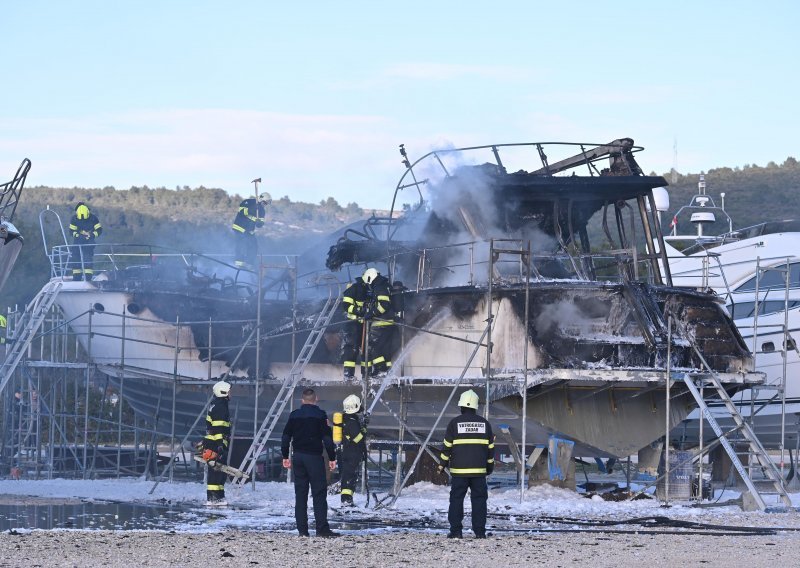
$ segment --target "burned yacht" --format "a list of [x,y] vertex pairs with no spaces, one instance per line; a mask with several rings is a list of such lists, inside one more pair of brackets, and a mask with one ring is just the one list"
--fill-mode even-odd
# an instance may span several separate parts
[[18,230],[12,223],[13,219],[31,164],[30,160],[26,158],[22,162],[11,180],[0,185],[0,290],[2,290],[21,251],[24,241]]
[[[396,440],[406,432],[439,432],[457,409],[445,403],[466,387],[480,390],[491,420],[509,425],[510,439],[529,448],[557,438],[571,443],[577,456],[620,457],[637,452],[683,420],[696,404],[687,386],[674,377],[702,377],[713,373],[731,393],[762,379],[752,371],[752,358],[719,299],[704,293],[673,287],[651,190],[667,184],[662,177],[643,175],[633,155],[640,149],[628,138],[605,144],[531,143],[437,150],[411,163],[401,147],[406,169],[395,190],[390,214],[348,230],[329,250],[326,271],[313,270],[308,259],[320,260],[318,250],[297,258],[264,257],[255,285],[242,283],[242,276],[226,259],[146,247],[97,244],[93,282],[64,282],[68,264],[76,261],[66,243],[50,250],[56,301],[89,358],[107,375],[142,418],[158,423],[159,431],[177,436],[197,426],[213,382],[223,376],[234,383],[235,436],[253,435],[293,372],[303,379],[289,386],[318,385],[324,409],[338,410],[345,395],[364,392],[370,398],[372,439]],[[346,281],[373,265],[394,282],[397,292],[395,363],[388,379],[350,382],[342,379],[339,326],[345,319],[334,309]],[[530,168],[511,171],[515,158]],[[305,349],[316,330],[320,332],[313,349]],[[668,369],[674,379],[666,392]],[[403,203],[408,192],[414,203]]]

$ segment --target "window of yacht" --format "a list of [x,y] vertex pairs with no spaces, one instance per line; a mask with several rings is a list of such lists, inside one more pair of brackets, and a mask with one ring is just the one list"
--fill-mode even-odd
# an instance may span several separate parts
[[[776,266],[771,269],[765,270],[763,268],[758,286],[759,290],[776,289],[783,289],[786,287],[784,273],[785,264]],[[790,263],[790,287],[795,288],[800,286],[800,263]],[[736,291],[754,291],[756,288],[756,275],[748,280],[736,289]]]
[[[735,304],[726,306],[733,320],[754,317],[755,313],[755,302],[738,302]],[[784,310],[786,304],[784,300],[768,300],[759,304],[759,316],[771,314],[780,312]],[[793,300],[788,303],[789,309],[800,306],[800,300]]]

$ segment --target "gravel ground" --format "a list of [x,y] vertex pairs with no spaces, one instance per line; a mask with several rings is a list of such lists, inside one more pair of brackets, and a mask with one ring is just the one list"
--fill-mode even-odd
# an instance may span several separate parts
[[134,532],[34,531],[30,533],[5,533],[0,536],[0,545],[3,551],[0,566],[27,567],[105,566],[114,567],[149,566],[300,566],[309,567],[440,566],[447,565],[464,567],[571,566],[579,562],[595,567],[644,566],[746,566],[750,568],[793,565],[800,542],[800,533],[785,533],[774,536],[746,536],[742,537],[671,534],[550,533],[521,536],[499,536],[480,541],[469,538],[459,541],[450,540],[439,534],[401,533],[344,536],[336,539],[302,538],[290,534],[234,531],[206,534]]

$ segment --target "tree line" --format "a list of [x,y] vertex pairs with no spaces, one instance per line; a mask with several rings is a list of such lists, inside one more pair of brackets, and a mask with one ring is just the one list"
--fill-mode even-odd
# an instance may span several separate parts
[[[77,202],[84,201],[98,214],[105,230],[101,243],[158,244],[186,251],[214,253],[229,252],[231,245],[231,223],[243,196],[229,194],[222,189],[201,187],[153,188],[144,186],[121,190],[112,187],[96,188],[67,188],[31,187],[24,190],[14,221],[24,236],[25,247],[0,297],[0,309],[28,302],[50,277],[50,270],[39,226],[39,213],[47,207],[58,214],[66,229]],[[708,170],[705,175],[707,193],[721,206],[720,193],[725,191],[725,208],[734,221],[734,228],[742,228],[766,221],[800,218],[800,163],[792,156],[780,164],[771,162],[764,166],[750,165],[734,168],[723,167]],[[269,208],[267,223],[259,232],[261,250],[293,254],[299,254],[330,233],[371,214],[354,203],[342,206],[332,196],[316,204],[292,201],[287,195],[275,200]],[[663,221],[667,226],[673,215],[697,193],[698,173],[665,175],[669,183],[670,208]],[[47,234],[48,246],[59,244],[60,234]]]

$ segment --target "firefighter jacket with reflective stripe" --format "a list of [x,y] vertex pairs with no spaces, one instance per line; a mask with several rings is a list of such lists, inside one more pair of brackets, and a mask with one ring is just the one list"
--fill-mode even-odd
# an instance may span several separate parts
[[372,326],[380,326],[393,325],[395,314],[392,308],[391,289],[388,279],[380,274],[369,286],[359,277],[345,289],[342,299],[342,304],[346,318],[362,322],[365,316],[372,319]]
[[235,232],[254,234],[256,228],[262,226],[265,218],[266,212],[265,206],[261,203],[257,202],[255,198],[251,198],[242,201],[240,205],[232,227]]
[[332,437],[332,431],[328,423],[327,414],[316,405],[303,403],[301,407],[292,411],[283,432],[281,447],[283,458],[288,458],[291,443],[295,453],[299,453],[320,456],[324,447],[330,461],[335,461],[335,447]]
[[73,244],[90,244],[94,243],[96,238],[102,233],[102,226],[98,218],[92,212],[87,219],[78,219],[77,215],[73,215],[69,227],[73,237]]
[[363,424],[361,418],[356,414],[343,414],[342,441],[343,451],[350,453],[358,453],[359,455],[364,451],[366,444],[366,439],[367,429]]
[[440,456],[444,466],[449,468],[451,475],[456,476],[487,476],[487,465],[494,464],[494,437],[490,423],[473,410],[466,408],[461,415],[452,419],[448,425],[443,443],[444,447]]
[[231,426],[229,410],[229,401],[227,397],[215,397],[208,411],[206,419],[206,434],[203,441],[203,448],[218,451],[221,445],[225,450],[228,446],[231,430]]

